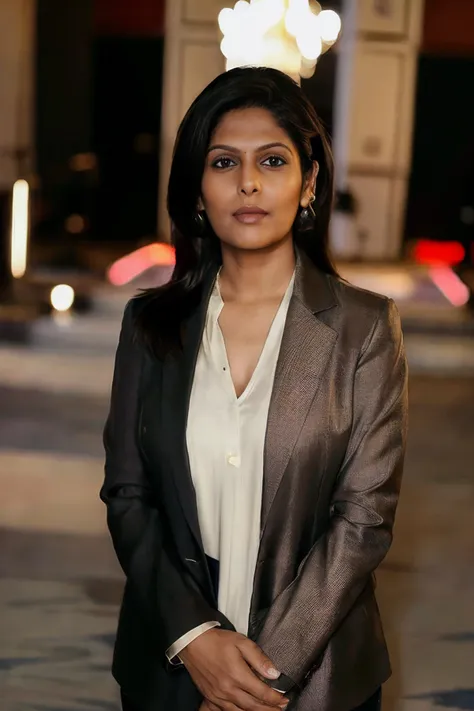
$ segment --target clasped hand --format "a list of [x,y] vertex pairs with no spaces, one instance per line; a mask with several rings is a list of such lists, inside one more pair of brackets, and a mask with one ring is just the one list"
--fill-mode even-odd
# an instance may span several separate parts
[[241,634],[214,628],[204,633],[186,647],[179,655],[193,680],[205,699],[201,707],[201,711],[269,711],[269,708],[284,709],[290,702],[282,694],[266,685],[262,678],[276,680],[279,676],[279,672],[275,670],[272,663],[256,644]]

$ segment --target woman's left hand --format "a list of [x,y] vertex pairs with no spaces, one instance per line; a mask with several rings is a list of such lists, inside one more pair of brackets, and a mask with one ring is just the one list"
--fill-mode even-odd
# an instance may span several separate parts
[[200,711],[220,711],[219,708],[210,702],[206,700],[205,699],[200,707]]

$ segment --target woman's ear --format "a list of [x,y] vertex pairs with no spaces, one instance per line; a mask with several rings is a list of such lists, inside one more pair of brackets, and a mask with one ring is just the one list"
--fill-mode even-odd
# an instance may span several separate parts
[[197,205],[197,211],[199,212],[203,212],[205,209],[203,202],[201,197],[199,197]]
[[312,201],[316,193],[317,176],[319,172],[319,164],[317,161],[313,161],[312,168],[305,178],[302,195],[301,199],[300,204],[302,208],[307,208]]

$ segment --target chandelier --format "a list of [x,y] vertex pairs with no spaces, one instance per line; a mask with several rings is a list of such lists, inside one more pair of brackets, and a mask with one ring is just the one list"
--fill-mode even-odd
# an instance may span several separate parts
[[341,20],[338,14],[331,10],[322,10],[320,3],[310,0],[238,0],[233,8],[224,8],[220,13],[218,19],[220,30],[224,36],[221,43],[221,51],[225,57],[227,70],[240,66],[269,66],[285,72],[296,78],[310,78],[314,73],[318,58],[336,42],[341,29]]

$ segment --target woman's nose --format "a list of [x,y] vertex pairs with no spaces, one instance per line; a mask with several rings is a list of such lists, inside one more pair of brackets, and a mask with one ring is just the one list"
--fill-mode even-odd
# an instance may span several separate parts
[[246,168],[242,171],[241,178],[240,192],[248,196],[260,192],[261,188],[258,172],[255,168]]

